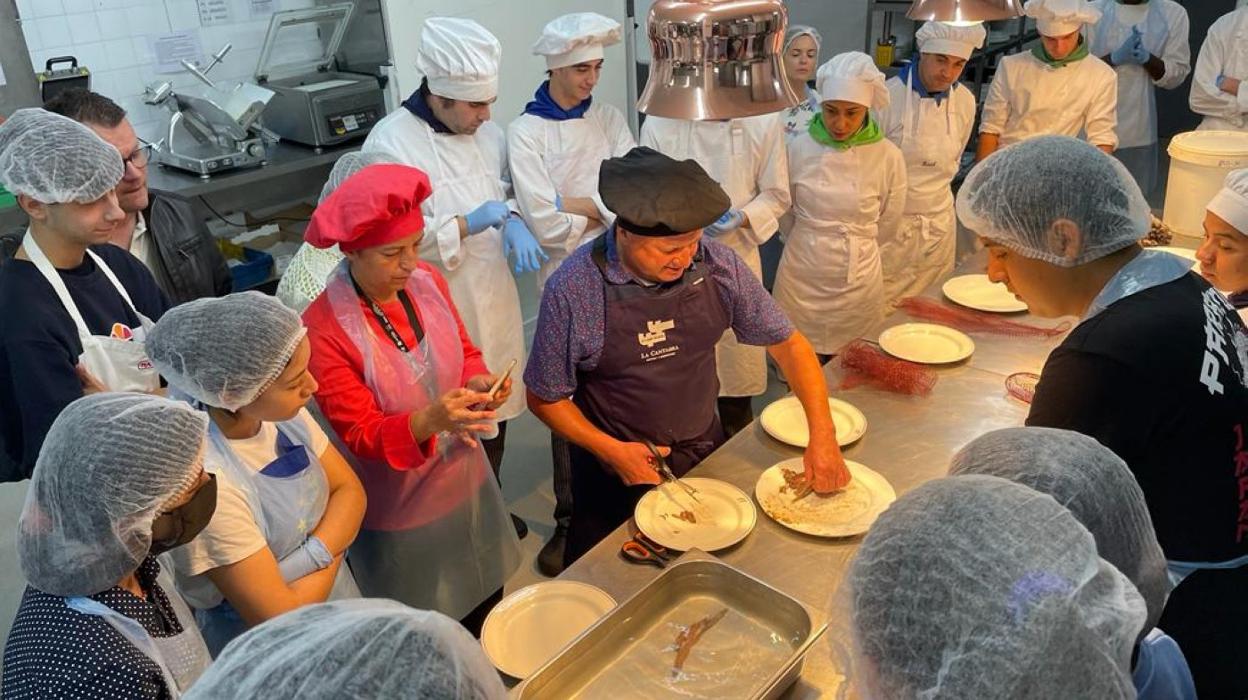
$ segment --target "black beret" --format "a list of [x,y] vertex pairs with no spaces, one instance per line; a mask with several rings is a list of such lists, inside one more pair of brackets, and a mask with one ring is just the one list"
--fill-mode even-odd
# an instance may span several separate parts
[[731,200],[717,182],[694,160],[678,161],[647,147],[636,147],[623,156],[602,161],[599,173],[599,192],[605,206],[617,216],[617,223],[630,233],[658,237],[679,235],[704,228],[714,222],[731,208]]

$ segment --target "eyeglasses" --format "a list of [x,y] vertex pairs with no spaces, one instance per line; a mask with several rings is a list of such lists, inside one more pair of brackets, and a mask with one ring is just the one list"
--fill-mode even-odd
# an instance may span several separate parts
[[139,138],[140,147],[134,150],[129,157],[123,159],[123,165],[132,165],[137,169],[144,169],[147,165],[150,159],[150,155],[154,145]]

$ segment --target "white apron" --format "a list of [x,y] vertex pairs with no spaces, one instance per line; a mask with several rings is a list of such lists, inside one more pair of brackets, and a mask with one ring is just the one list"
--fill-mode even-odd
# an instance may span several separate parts
[[[505,140],[498,126],[486,121],[474,136],[438,134],[427,124],[402,108],[384,118],[369,136],[362,151],[388,153],[400,163],[423,170],[430,178],[433,193],[421,206],[426,218],[426,234],[421,246],[422,257],[438,266],[446,279],[455,305],[472,340],[482,351],[488,369],[498,373],[514,358],[522,368],[525,364],[525,350],[521,309],[515,281],[502,249],[502,230],[492,228],[459,240],[455,215],[465,215],[486,201],[508,201],[503,177]],[[496,411],[501,422],[518,416],[526,410],[525,391],[520,373],[514,373],[512,397]],[[496,147],[500,152],[487,158],[482,149]]]
[[138,312],[125,288],[101,258],[90,250],[86,251],[140,321],[141,328],[132,330],[132,339],[123,339],[91,334],[61,277],[28,230],[21,244],[30,260],[53,288],[65,309],[74,321],[83,350],[78,361],[110,391],[152,392],[160,388],[159,374],[148,357],[144,343],[147,333],[153,325],[152,321]]
[[794,140],[789,149],[794,198],[794,224],[788,235],[772,295],[819,354],[832,354],[850,340],[861,336],[882,320],[884,313],[884,286],[878,238],[880,216],[884,204],[875,173],[882,167],[902,167],[895,147],[888,140],[843,151],[817,144],[807,133]]
[[[759,246],[779,228],[779,218],[789,207],[789,184],[782,126],[775,114],[725,121],[691,121],[649,117],[643,126],[640,145],[650,147],[676,160],[694,159],[729,195],[732,208],[745,209],[752,225],[717,236],[716,240],[732,249],[761,282],[762,274]],[[760,395],[767,389],[766,348],[738,343],[730,328],[716,346],[717,373],[720,383],[720,396],[738,397]]]
[[79,613],[101,617],[161,669],[170,697],[175,700],[188,690],[207,668],[212,660],[190,610],[175,589],[167,568],[163,564],[156,583],[165,593],[183,630],[180,634],[167,637],[152,637],[142,624],[93,599],[86,597],[71,597],[66,600],[67,605]]

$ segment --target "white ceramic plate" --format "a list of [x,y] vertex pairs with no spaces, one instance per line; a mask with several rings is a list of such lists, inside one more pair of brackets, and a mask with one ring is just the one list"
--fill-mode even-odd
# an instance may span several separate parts
[[968,274],[949,279],[942,287],[943,294],[952,301],[960,305],[976,310],[999,313],[1012,313],[1025,311],[1029,308],[1026,303],[1018,299],[1003,284],[991,282],[986,274]]
[[[771,403],[760,413],[759,420],[764,430],[775,439],[793,446],[804,448],[809,444],[809,429],[803,408],[797,397],[790,395]],[[845,401],[833,398],[828,398],[829,406],[833,418],[839,445],[846,446],[860,439],[867,429],[866,418],[860,410]]]
[[853,479],[847,489],[829,496],[812,493],[797,501],[788,489],[781,470],[787,469],[800,473],[804,470],[802,458],[794,458],[777,464],[763,472],[755,486],[755,496],[765,513],[780,524],[795,531],[822,537],[846,537],[858,535],[867,531],[879,516],[896,498],[896,492],[883,476],[861,464],[846,460]]
[[965,334],[955,329],[941,325],[924,323],[908,323],[887,328],[879,337],[880,346],[888,353],[896,357],[913,362],[927,364],[945,364],[959,361],[971,356],[974,351],[974,342]]
[[518,679],[526,678],[550,660],[570,642],[615,607],[617,601],[597,587],[576,581],[552,580],[527,586],[509,595],[490,612],[482,627],[481,642],[487,656],[499,671]]
[[[732,546],[746,537],[756,524],[757,512],[753,502],[744,492],[727,482],[708,478],[688,477],[680,480],[696,489],[700,503],[695,503],[687,493],[676,484],[665,483],[652,489],[642,497],[635,508],[634,519],[642,533],[664,547],[683,552],[695,548],[708,552],[712,552]],[[695,522],[689,522],[677,516],[687,511],[694,514]]]
[[1196,251],[1192,249],[1170,246],[1158,246],[1147,249],[1157,251],[1166,252],[1180,257],[1193,262],[1197,262]]

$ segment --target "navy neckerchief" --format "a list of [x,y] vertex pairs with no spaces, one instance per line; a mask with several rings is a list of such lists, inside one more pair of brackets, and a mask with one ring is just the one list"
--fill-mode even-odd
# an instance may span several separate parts
[[282,478],[292,476],[301,472],[311,464],[308,450],[302,445],[291,440],[279,427],[275,450],[278,456],[260,471],[262,475],[275,478]]
[[534,100],[527,103],[524,110],[525,114],[532,114],[547,119],[558,121],[583,118],[592,103],[592,95],[577,105],[567,110],[563,109],[551,96],[549,90],[549,81],[544,81],[534,94]]
[[430,94],[426,80],[423,80],[417,91],[411,94],[402,104],[411,114],[425,122],[437,133],[444,134],[454,134],[455,132],[448,127],[434,115],[432,110],[428,105],[428,98]]
[[1241,291],[1229,295],[1228,299],[1234,308],[1239,309],[1248,308],[1248,291]]
[[[908,83],[915,92],[922,98],[929,98],[934,99],[939,107],[943,100],[949,98],[950,90],[933,93],[929,93],[923,83],[918,73],[918,63],[919,59],[916,58],[902,68],[898,76],[904,85]],[[913,81],[910,80],[913,73]]]

